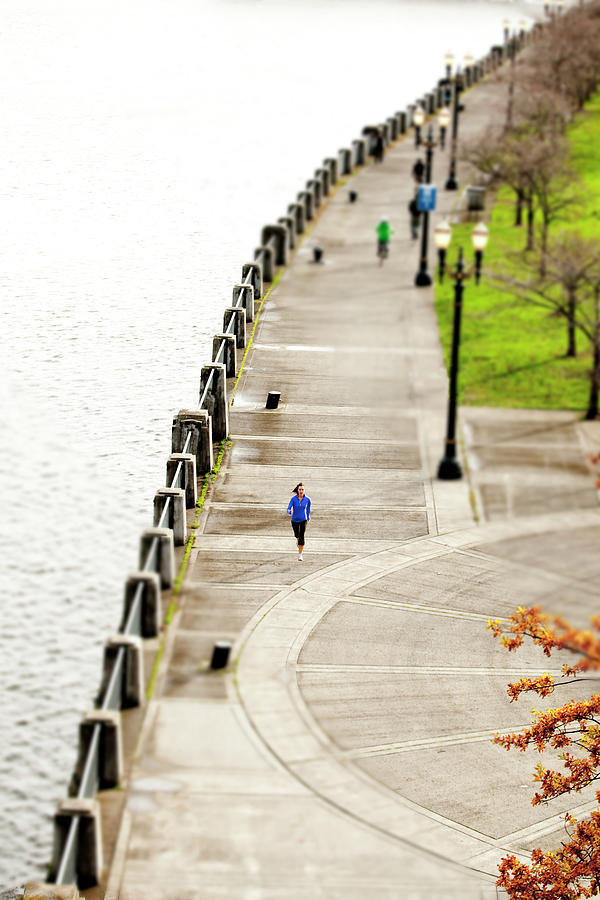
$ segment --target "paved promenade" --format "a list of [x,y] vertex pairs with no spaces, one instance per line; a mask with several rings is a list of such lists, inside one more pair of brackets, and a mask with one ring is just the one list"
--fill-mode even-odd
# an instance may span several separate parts
[[[382,165],[368,165],[335,193],[265,304],[231,412],[232,445],[205,506],[159,677],[128,783],[126,809],[106,896],[112,900],[238,900],[362,900],[373,897],[415,900],[477,900],[495,897],[496,866],[502,855],[560,842],[564,803],[532,808],[532,771],[538,756],[507,753],[491,744],[492,734],[528,723],[530,701],[509,705],[505,683],[523,674],[547,671],[545,658],[530,648],[515,657],[499,649],[486,630],[487,618],[507,615],[518,605],[538,603],[583,622],[597,605],[600,523],[592,478],[585,462],[586,443],[600,443],[597,426],[582,427],[574,414],[482,409],[460,411],[469,477],[450,484],[435,480],[445,429],[447,385],[430,289],[413,287],[419,249],[409,236],[407,209],[415,151],[411,136],[389,151]],[[505,103],[505,88],[489,80],[466,95],[461,132],[475,134]],[[286,508],[292,487],[302,479],[313,504],[303,563],[298,561]],[[375,259],[375,223],[386,214],[395,228],[389,260],[380,268]],[[234,662],[224,674],[206,671],[214,640],[234,641]],[[436,152],[434,177],[441,186],[448,171],[447,153]],[[264,411],[267,391],[281,391],[279,410]],[[313,244],[324,247],[324,264],[311,263]],[[591,793],[577,798],[579,810],[590,808]],[[442,208],[459,199],[442,191]],[[348,203],[348,187],[359,192],[357,204]]]

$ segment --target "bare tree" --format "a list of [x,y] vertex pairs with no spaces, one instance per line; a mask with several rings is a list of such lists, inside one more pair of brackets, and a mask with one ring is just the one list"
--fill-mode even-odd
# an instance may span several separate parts
[[[525,278],[505,273],[489,273],[502,291],[524,302],[537,306],[555,316],[565,317],[567,323],[567,357],[576,357],[576,332],[583,334],[591,344],[593,359],[590,375],[590,389],[586,419],[597,418],[600,388],[600,242],[587,239],[576,232],[561,233],[553,240],[549,242],[544,277],[539,276],[539,267],[532,259],[527,266]],[[518,264],[522,271],[523,263],[521,258]]]

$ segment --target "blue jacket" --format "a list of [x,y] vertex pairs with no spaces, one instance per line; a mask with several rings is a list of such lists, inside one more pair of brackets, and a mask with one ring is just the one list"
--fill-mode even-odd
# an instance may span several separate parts
[[306,521],[310,520],[310,514],[311,502],[309,497],[305,495],[301,502],[298,495],[294,494],[289,502],[287,510],[288,514],[292,512],[291,521],[294,522]]

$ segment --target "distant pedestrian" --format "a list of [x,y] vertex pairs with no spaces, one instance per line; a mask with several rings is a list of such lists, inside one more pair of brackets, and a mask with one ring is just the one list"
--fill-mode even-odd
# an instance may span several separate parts
[[417,197],[415,195],[408,204],[408,209],[410,217],[410,224],[411,236],[413,240],[417,240],[419,233],[420,217],[421,213],[418,207]]
[[425,165],[422,159],[418,158],[413,167],[412,172],[414,178],[417,183],[422,183],[425,172]]
[[374,145],[374,156],[375,162],[383,163],[384,153],[384,138],[383,134],[381,130],[378,130]]
[[387,258],[389,249],[389,243],[391,235],[394,231],[387,218],[383,217],[376,227],[377,239],[377,256],[379,257],[380,265],[382,265],[385,258]]
[[298,556],[299,561],[303,561],[303,551],[305,544],[305,530],[307,522],[310,521],[311,502],[309,497],[306,496],[303,484],[299,482],[292,492],[293,495],[288,505],[287,514],[291,516],[291,523],[297,542],[299,555]]

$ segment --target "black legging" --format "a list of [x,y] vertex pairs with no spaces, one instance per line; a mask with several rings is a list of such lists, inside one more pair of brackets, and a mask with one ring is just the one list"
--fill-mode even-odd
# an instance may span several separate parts
[[298,546],[305,546],[305,529],[307,523],[305,519],[304,521],[295,522],[293,521],[291,522],[294,533],[297,540]]

